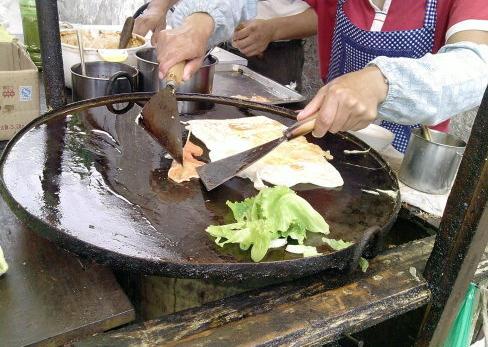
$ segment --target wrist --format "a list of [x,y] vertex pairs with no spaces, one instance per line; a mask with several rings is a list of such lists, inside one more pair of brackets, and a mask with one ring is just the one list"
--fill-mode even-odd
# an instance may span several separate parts
[[270,42],[278,41],[282,39],[279,34],[279,23],[278,23],[280,18],[276,18],[267,20],[264,21],[266,29],[269,32]]
[[370,75],[373,83],[374,88],[372,90],[377,101],[378,105],[384,102],[388,94],[389,84],[388,80],[379,68],[378,66],[374,65],[370,65],[365,68]]
[[185,22],[185,26],[186,26],[197,35],[201,39],[205,40],[206,45],[214,31],[215,24],[213,18],[207,13],[202,12],[198,12],[192,14],[186,18]]
[[147,10],[149,12],[160,15],[165,15],[171,6],[171,5],[170,1],[166,0],[152,0],[149,4]]

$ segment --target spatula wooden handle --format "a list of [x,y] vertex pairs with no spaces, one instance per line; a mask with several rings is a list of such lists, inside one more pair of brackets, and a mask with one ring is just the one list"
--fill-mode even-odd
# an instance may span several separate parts
[[170,68],[167,74],[166,80],[168,85],[172,85],[173,87],[177,86],[182,83],[183,73],[184,69],[186,65],[186,61],[185,63],[184,61],[177,64]]
[[318,116],[318,112],[310,117],[304,120],[297,122],[285,131],[285,135],[289,140],[297,137],[305,135],[309,133],[314,129],[316,119]]

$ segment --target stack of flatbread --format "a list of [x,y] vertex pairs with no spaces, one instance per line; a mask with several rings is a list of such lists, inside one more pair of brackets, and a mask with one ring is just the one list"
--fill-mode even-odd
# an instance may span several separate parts
[[[249,178],[257,189],[266,188],[265,182],[276,185],[282,185],[290,187],[300,183],[308,183],[323,187],[332,188],[342,186],[344,182],[340,174],[331,163],[326,160],[327,153],[318,146],[309,142],[303,136],[281,144],[271,152],[239,174],[243,178]],[[209,156],[211,161],[216,161],[255,147],[282,136],[285,126],[279,122],[263,116],[223,120],[202,119],[190,121],[187,127],[193,135],[203,142],[210,152]]]

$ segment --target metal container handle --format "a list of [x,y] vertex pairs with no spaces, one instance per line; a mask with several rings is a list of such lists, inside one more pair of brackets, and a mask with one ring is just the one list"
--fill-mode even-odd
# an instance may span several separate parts
[[150,1],[144,4],[136,10],[133,16],[134,20],[135,19],[141,15],[147,8],[150,3]]
[[[120,78],[126,78],[130,85],[131,93],[135,93],[134,82],[132,76],[128,72],[124,71],[118,71],[110,77],[105,91],[105,95],[113,95],[113,91],[115,82]],[[129,111],[134,106],[134,102],[130,102],[122,109],[118,110],[114,108],[113,104],[109,104],[106,106],[109,111],[115,114],[123,114]]]

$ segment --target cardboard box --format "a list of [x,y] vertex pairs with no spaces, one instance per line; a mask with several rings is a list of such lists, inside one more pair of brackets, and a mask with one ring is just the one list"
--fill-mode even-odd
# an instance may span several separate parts
[[27,53],[17,42],[0,42],[0,140],[7,140],[33,119],[40,115],[39,76],[39,72]]

